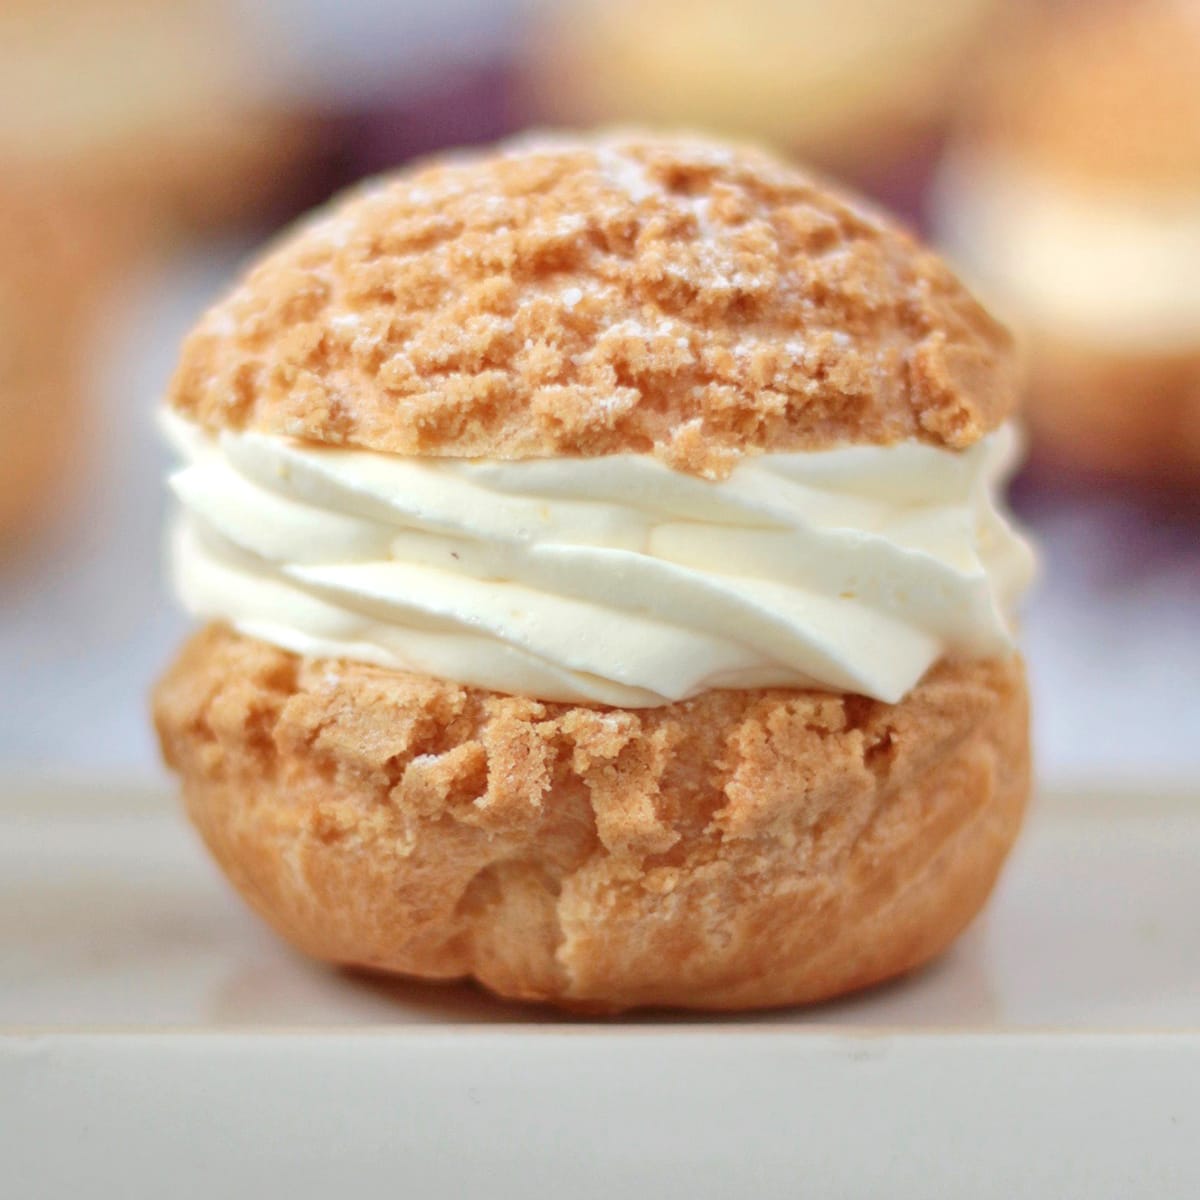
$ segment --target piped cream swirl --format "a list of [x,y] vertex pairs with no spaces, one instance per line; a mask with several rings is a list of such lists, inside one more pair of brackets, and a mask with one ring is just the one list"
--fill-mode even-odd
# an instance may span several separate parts
[[1005,426],[962,453],[912,442],[748,457],[719,483],[674,471],[650,455],[512,461],[417,458],[330,448],[252,432],[209,433],[168,412],[163,426],[184,463],[170,478],[181,510],[172,532],[172,573],[177,592],[189,612],[304,655],[362,661],[539,699],[643,707],[678,701],[710,688],[819,687],[897,701],[944,655],[989,656],[1012,649],[1011,613],[1032,572],[1032,552],[1005,516],[998,496],[1020,450],[1015,429]]

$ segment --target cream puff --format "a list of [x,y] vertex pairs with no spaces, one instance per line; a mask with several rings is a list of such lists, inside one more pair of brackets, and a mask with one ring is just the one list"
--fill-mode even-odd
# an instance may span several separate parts
[[597,1012],[652,1006],[735,1010],[816,1001],[908,972],[944,950],[983,905],[1020,824],[1029,788],[1028,698],[1012,618],[1032,562],[1000,496],[1018,446],[1011,339],[936,258],[871,209],[757,150],[705,140],[615,134],[526,140],[413,168],[366,184],[294,230],[205,316],[186,342],[161,419],[179,458],[170,573],[183,604],[203,624],[156,687],[153,719],[196,828],[245,900],[293,944],[320,960],[429,979],[473,978],[502,995]]
[[1052,467],[1150,482],[1200,483],[1200,6],[1169,0],[1071,7],[1033,20],[999,50],[970,105],[937,186],[935,224],[943,244],[989,301],[1024,334],[1031,370],[1030,421],[1037,455]]

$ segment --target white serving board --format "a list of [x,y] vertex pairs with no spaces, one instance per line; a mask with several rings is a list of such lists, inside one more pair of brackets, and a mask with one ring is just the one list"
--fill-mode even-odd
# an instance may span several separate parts
[[1200,798],[1149,786],[1136,796],[1084,790],[1042,797],[989,913],[941,963],[907,981],[819,1009],[716,1019],[657,1016],[590,1024],[496,1001],[468,987],[426,987],[343,975],[304,961],[277,943],[226,890],[163,787],[24,782],[0,786],[0,1159],[13,1196],[332,1196],[354,1183],[359,1196],[801,1196],[1146,1198],[1200,1197]]

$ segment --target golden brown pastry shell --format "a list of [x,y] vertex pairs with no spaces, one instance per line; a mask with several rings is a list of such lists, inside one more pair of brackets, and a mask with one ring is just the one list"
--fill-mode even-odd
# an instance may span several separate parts
[[938,664],[899,705],[813,690],[716,691],[658,709],[620,710],[536,702],[359,664],[308,660],[212,625],[191,640],[155,691],[154,715],[166,760],[181,776],[189,814],[218,861],[247,901],[294,946],[331,962],[433,979],[473,977],[500,995],[596,1012],[651,1006],[734,1010],[822,1000],[909,971],[943,951],[983,905],[1017,832],[1029,789],[1027,697],[1020,659]]

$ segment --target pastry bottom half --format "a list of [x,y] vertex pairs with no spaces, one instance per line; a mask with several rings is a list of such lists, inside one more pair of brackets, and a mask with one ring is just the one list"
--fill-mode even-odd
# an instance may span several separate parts
[[1028,715],[1023,666],[1019,658],[939,663],[895,706],[853,695],[780,689],[714,692],[655,709],[622,710],[533,701],[365,665],[304,659],[214,624],[191,638],[156,689],[153,710],[166,762],[179,774],[190,817],[237,890],[282,936],[311,956],[339,964],[440,980],[471,977],[503,996],[597,1013],[650,1006],[734,1010],[818,1001],[903,974],[943,951],[983,906],[1020,825],[1029,789]]

